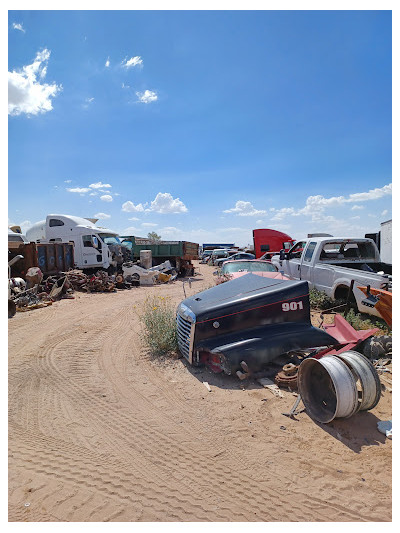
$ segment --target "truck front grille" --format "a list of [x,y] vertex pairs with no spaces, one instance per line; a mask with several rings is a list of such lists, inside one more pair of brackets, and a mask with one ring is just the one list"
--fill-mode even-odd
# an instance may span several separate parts
[[193,341],[194,337],[195,317],[193,313],[185,306],[181,304],[178,309],[176,321],[177,321],[177,330],[178,344],[179,350],[186,359],[192,364]]

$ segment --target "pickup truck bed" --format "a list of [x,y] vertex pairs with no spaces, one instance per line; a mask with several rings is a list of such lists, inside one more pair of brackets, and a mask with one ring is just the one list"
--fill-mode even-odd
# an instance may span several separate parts
[[343,267],[356,270],[360,270],[368,272],[372,272],[376,273],[381,272],[391,275],[392,273],[392,265],[386,263],[378,262],[343,262],[337,261],[339,262],[333,262],[329,261],[325,263],[321,261],[321,264],[328,264],[340,267]]

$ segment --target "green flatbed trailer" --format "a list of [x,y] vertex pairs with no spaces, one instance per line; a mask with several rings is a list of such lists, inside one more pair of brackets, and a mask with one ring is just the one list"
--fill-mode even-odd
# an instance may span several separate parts
[[131,243],[131,252],[132,260],[139,260],[141,250],[151,250],[153,266],[159,265],[168,259],[177,271],[180,276],[190,276],[194,275],[194,267],[191,261],[199,258],[198,254],[199,244],[186,241],[153,241],[148,239],[131,236],[120,236],[121,244]]

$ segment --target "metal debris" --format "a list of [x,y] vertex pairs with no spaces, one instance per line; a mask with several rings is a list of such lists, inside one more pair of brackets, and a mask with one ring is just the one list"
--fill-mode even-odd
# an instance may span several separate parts
[[98,271],[96,274],[88,275],[78,270],[71,270],[66,273],[67,280],[75,290],[87,292],[116,292],[115,284],[111,276],[109,276],[105,271]]
[[203,384],[207,389],[210,393],[211,391],[211,389],[208,383],[209,382],[203,382]]
[[282,392],[279,388],[273,381],[268,378],[261,378],[257,380],[264,388],[266,388],[271,391],[274,395],[278,397],[283,398],[284,396]]
[[379,421],[377,424],[377,430],[386,435],[386,437],[392,439],[392,420],[387,420],[389,421]]
[[290,363],[283,366],[282,371],[278,372],[275,377],[275,384],[280,387],[285,387],[292,391],[298,391],[297,377],[298,379],[298,366],[292,363]]

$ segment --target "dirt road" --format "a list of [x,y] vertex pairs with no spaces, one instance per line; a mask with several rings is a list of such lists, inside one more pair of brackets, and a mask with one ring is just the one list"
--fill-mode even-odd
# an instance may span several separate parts
[[[387,391],[374,411],[361,413],[348,420],[337,420],[327,426],[315,424],[304,412],[293,421],[280,414],[292,407],[295,397],[287,392],[281,400],[252,380],[243,384],[236,378],[212,374],[204,369],[191,368],[182,360],[153,360],[141,344],[139,315],[142,301],[151,293],[171,298],[176,304],[183,299],[182,281],[167,285],[139,288],[108,294],[75,294],[76,300],[63,300],[50,307],[17,314],[9,323],[9,521],[391,521],[391,442],[376,430],[376,421],[391,419],[391,395]],[[213,284],[212,267],[199,265],[200,274],[186,291],[190,295]],[[208,392],[202,381],[208,382],[213,392]]]

